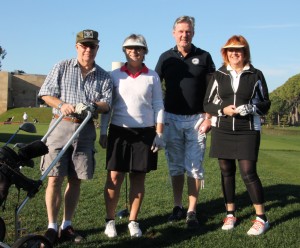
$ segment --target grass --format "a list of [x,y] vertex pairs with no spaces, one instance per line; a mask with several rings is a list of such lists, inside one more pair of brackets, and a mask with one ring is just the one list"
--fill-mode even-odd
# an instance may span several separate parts
[[[192,231],[186,229],[184,221],[172,225],[166,222],[172,208],[172,197],[170,180],[163,151],[159,152],[159,169],[148,174],[146,181],[146,195],[140,212],[139,221],[144,236],[139,239],[130,239],[127,226],[128,219],[117,219],[117,229],[119,236],[115,239],[109,239],[103,234],[105,213],[103,193],[106,172],[104,167],[105,153],[96,142],[97,151],[96,155],[97,165],[94,180],[83,182],[81,197],[73,223],[77,230],[87,237],[82,244],[75,245],[79,248],[110,247],[204,247],[223,248],[232,247],[236,248],[269,247],[279,248],[286,247],[293,248],[299,247],[300,236],[298,232],[300,217],[300,169],[299,165],[300,143],[299,128],[289,130],[284,130],[284,134],[277,134],[282,130],[264,129],[263,133],[258,165],[258,171],[264,186],[266,199],[266,210],[271,223],[271,229],[265,234],[259,237],[249,237],[245,234],[249,228],[254,217],[254,212],[244,185],[238,173],[236,190],[237,196],[237,216],[239,220],[238,226],[233,231],[225,232],[220,229],[224,215],[224,204],[220,184],[220,174],[216,159],[206,158],[205,162],[206,176],[205,187],[200,193],[199,203],[197,207],[198,216],[201,224],[200,228]],[[22,227],[26,228],[26,233],[44,234],[47,223],[47,218],[44,201],[44,188],[43,186],[36,196],[28,201],[20,215]],[[0,214],[5,220],[7,227],[6,241],[11,244],[14,238],[14,208],[18,201],[18,191],[12,186],[6,204],[6,211]],[[28,134],[20,131],[13,141],[14,143],[39,139],[46,133],[47,124],[37,124],[37,134]],[[10,135],[16,131],[17,125],[0,125],[0,145],[6,142]],[[35,159],[36,165],[34,169],[24,168],[22,172],[32,178],[38,179],[40,176],[38,167],[39,159]],[[117,210],[125,209],[125,190],[123,186]],[[75,246],[70,243],[63,243],[56,246],[62,248]],[[25,193],[20,191],[20,202],[25,198]],[[184,205],[187,206],[186,187],[184,197]],[[208,147],[210,143],[208,139]]]
[[45,107],[38,108],[32,107],[34,108],[14,108],[0,115],[0,123],[5,122],[8,118],[13,117],[14,117],[13,122],[18,123],[23,122],[23,115],[25,111],[28,115],[28,120],[29,122],[33,122],[34,118],[37,118],[40,123],[49,123],[49,121],[51,117],[51,108],[43,108]]

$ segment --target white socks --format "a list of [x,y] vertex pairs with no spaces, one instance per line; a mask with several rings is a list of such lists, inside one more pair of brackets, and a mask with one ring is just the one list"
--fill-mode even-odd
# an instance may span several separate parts
[[56,230],[54,231],[58,231],[58,224],[56,223],[49,223],[48,225],[48,229],[51,229],[49,228]]
[[64,220],[61,225],[61,229],[64,230],[66,227],[71,226],[71,221],[69,220]]

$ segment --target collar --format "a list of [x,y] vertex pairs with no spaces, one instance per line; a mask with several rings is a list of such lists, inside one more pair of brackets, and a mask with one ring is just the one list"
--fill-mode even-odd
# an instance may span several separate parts
[[[81,66],[77,59],[74,59],[73,64],[74,67],[76,67],[80,68]],[[96,69],[96,65],[95,67],[96,64],[94,60],[93,65],[93,66],[91,70],[89,71],[95,71]]]
[[127,65],[128,64],[126,61],[125,65],[122,66],[120,70],[123,72],[126,72],[130,77],[135,78],[142,74],[143,73],[147,74],[149,70],[145,64],[144,63],[142,64],[143,66],[141,70],[134,74],[133,74],[128,70]]
[[[196,47],[192,44],[191,43],[191,48],[189,53],[188,54],[194,53],[196,51]],[[178,49],[177,45],[176,45],[171,49],[177,53],[180,53],[181,54],[179,50]]]
[[[246,64],[243,68],[241,72],[242,72],[246,71],[250,69],[250,65],[248,64]],[[226,68],[228,71],[234,71],[234,69],[228,64]]]

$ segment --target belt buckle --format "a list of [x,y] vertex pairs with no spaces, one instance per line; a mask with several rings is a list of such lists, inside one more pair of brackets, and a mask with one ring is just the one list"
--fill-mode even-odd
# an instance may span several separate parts
[[71,122],[74,123],[81,123],[82,122],[79,118],[72,116],[71,118]]

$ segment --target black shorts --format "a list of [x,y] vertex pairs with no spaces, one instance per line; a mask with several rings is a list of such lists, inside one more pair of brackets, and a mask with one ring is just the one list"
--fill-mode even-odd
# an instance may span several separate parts
[[123,172],[141,172],[146,173],[152,170],[157,170],[157,152],[155,153],[151,152],[151,147],[156,134],[155,127],[137,128],[126,128],[110,124],[109,128],[107,148],[106,161],[106,168],[107,170]]

